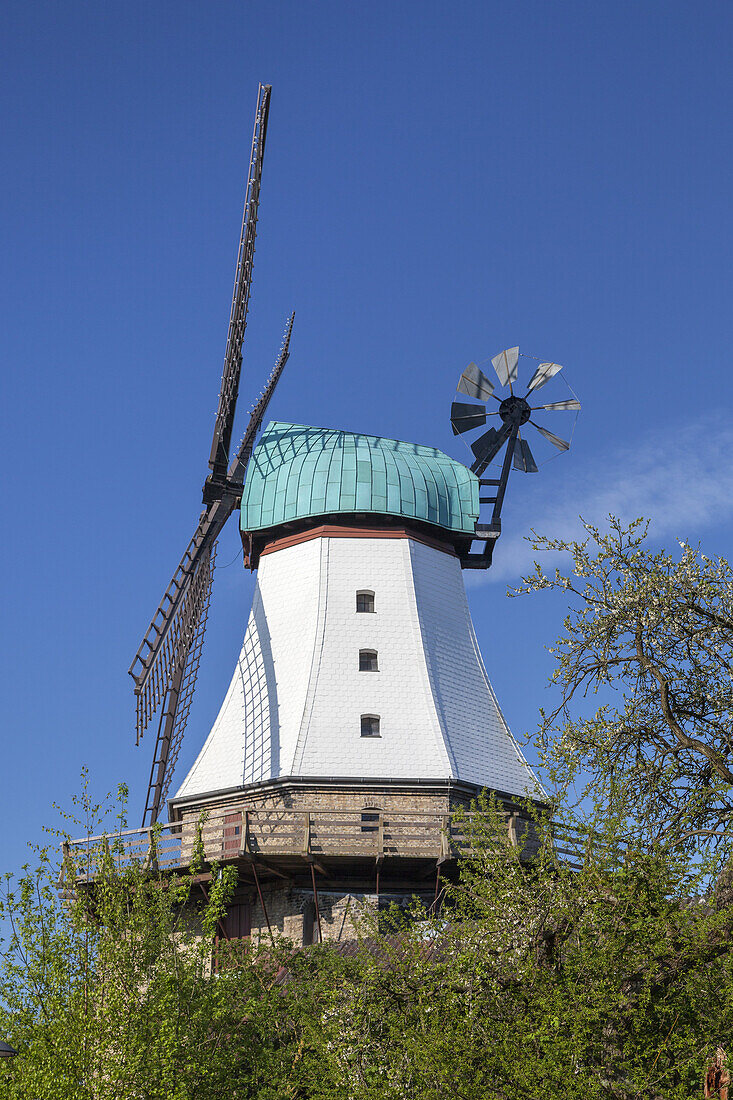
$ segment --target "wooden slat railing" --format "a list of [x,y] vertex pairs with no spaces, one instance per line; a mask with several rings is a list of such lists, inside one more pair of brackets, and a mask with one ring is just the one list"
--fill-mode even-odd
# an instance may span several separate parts
[[[466,812],[455,820],[448,814],[434,812],[261,809],[231,807],[204,815],[146,828],[80,838],[64,844],[64,858],[72,861],[78,878],[93,874],[101,846],[105,843],[118,866],[155,859],[163,870],[190,866],[198,836],[206,863],[239,859],[346,858],[403,858],[444,860],[469,856],[474,849],[476,836],[481,834],[481,812]],[[571,864],[581,859],[585,839],[564,827],[558,827],[555,842],[556,853]],[[507,828],[514,843],[518,843],[528,822],[507,814]]]

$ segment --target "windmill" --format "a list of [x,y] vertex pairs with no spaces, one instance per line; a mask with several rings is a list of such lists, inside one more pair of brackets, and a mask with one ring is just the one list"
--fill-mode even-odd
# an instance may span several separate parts
[[[454,435],[460,435],[485,426],[489,417],[498,416],[500,423],[481,434],[470,445],[475,459],[470,469],[479,477],[480,488],[492,487],[495,495],[479,497],[480,503],[494,505],[489,524],[477,524],[476,537],[485,541],[482,553],[469,553],[462,558],[462,565],[469,568],[489,568],[495,544],[501,533],[501,511],[511,468],[526,473],[538,473],[538,466],[527,436],[533,428],[541,441],[560,452],[568,451],[571,443],[532,418],[536,412],[579,412],[582,406],[568,385],[572,397],[532,406],[533,394],[563,371],[563,367],[556,362],[540,361],[530,379],[524,397],[515,394],[514,389],[518,381],[520,349],[515,347],[501,352],[490,360],[501,387],[510,391],[503,397],[495,392],[495,386],[474,361],[461,374],[457,388],[458,393],[482,401],[483,406],[454,400],[451,407],[451,424]],[[487,478],[482,476],[490,464],[498,459],[506,447],[498,478]],[[495,401],[499,408],[486,408],[491,401]]]
[[245,472],[257,433],[288,358],[294,315],[289,316],[277,361],[259,397],[252,408],[244,434],[233,458],[229,458],[242,362],[242,349],[248,313],[271,85],[259,85],[259,89],[224,364],[207,477],[203,489],[203,509],[193,535],[168,586],[128,671],[135,683],[137,744],[152,720],[158,715],[156,741],[143,818],[143,827],[155,823],[166,798],[191,707],[203,644],[214,573],[217,538],[241,499]]

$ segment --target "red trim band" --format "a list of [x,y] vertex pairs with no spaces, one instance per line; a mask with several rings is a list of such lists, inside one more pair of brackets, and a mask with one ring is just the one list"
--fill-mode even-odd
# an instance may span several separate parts
[[333,525],[322,525],[271,541],[260,551],[260,557],[270,553],[318,538],[371,538],[394,539],[411,539],[454,557],[458,556],[452,546],[428,535],[405,528],[368,528]]

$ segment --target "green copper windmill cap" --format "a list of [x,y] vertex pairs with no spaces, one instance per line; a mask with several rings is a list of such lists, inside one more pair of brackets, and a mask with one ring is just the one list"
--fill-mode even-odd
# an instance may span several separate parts
[[435,448],[380,437],[273,421],[266,428],[250,460],[241,502],[241,530],[252,532],[309,517],[339,513],[373,513],[423,521],[458,534],[473,536],[479,511],[477,478],[470,470]]

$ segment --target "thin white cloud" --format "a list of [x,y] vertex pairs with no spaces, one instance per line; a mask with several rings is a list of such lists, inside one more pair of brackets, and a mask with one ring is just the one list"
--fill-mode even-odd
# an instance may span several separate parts
[[467,574],[468,583],[503,582],[514,580],[532,570],[536,555],[525,538],[531,529],[554,538],[581,538],[583,533],[578,516],[601,526],[609,513],[628,521],[640,515],[651,520],[654,540],[669,537],[693,542],[704,529],[733,518],[733,429],[717,420],[707,420],[672,431],[648,436],[643,443],[599,454],[582,473],[574,471],[562,479],[562,488],[551,487],[552,499],[547,498],[548,486],[541,487],[542,468],[533,484],[511,485],[508,492],[514,491],[510,511],[505,508],[504,532],[497,546],[493,566],[486,574]]

